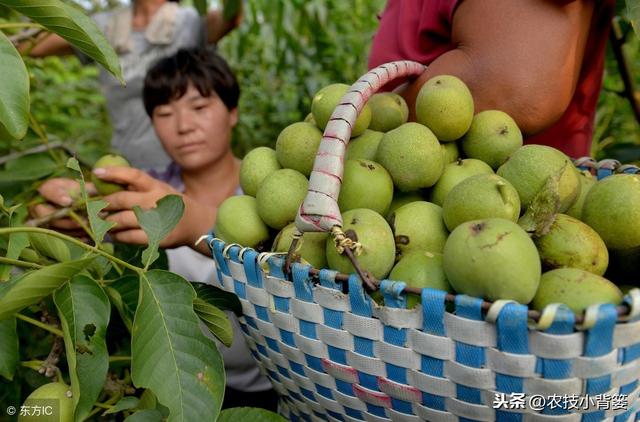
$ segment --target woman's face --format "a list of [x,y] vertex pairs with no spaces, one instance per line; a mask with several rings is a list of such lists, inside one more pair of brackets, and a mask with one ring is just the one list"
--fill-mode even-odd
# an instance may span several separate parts
[[199,170],[206,166],[213,165],[219,160],[230,150],[231,132],[237,121],[237,108],[229,111],[223,102],[215,93],[208,97],[203,97],[191,83],[183,96],[165,105],[158,106],[153,110],[152,121],[156,132],[169,156],[185,171]]

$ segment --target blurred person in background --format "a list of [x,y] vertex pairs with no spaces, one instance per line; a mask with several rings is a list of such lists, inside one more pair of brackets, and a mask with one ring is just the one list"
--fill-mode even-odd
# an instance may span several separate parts
[[525,142],[553,146],[574,158],[590,155],[596,106],[602,83],[606,42],[615,8],[615,0],[389,0],[380,19],[379,29],[374,37],[369,59],[370,68],[395,60],[413,60],[429,66],[422,75],[410,83],[397,88],[407,101],[412,117],[416,97],[422,85],[436,75],[447,74],[457,76],[466,83],[473,95],[476,112],[488,109],[498,109],[512,116],[525,136]]
[[[175,245],[193,244],[194,239],[214,226],[218,206],[228,197],[243,194],[239,184],[240,161],[234,157],[231,148],[231,133],[238,120],[237,107],[240,91],[236,78],[224,60],[213,51],[202,48],[180,49],[175,55],[161,59],[150,68],[144,80],[143,98],[145,118],[150,120],[160,142],[156,147],[164,150],[173,161],[166,169],[153,175],[135,167],[110,167],[93,171],[101,177],[107,176],[113,181],[126,185],[128,189],[104,197],[111,214],[107,219],[117,223],[110,233],[111,239],[127,243],[147,244],[147,236],[139,226],[132,208],[137,205],[145,209],[154,207],[158,199],[170,194],[181,196],[185,204],[185,213],[175,229],[161,244],[175,246],[166,250],[170,270],[188,280],[219,285],[216,265],[207,249],[201,254],[186,246]],[[224,361],[227,380],[223,408],[250,406],[276,411],[278,398],[269,381],[260,371],[242,335],[241,327],[234,312],[226,311],[233,327],[233,341],[231,347],[222,346],[205,328],[205,333],[217,344]],[[80,188],[75,180],[54,177],[41,185],[40,192],[49,202],[57,206],[66,206],[69,192]],[[68,219],[61,219],[51,223],[69,229],[78,228],[77,223]],[[47,215],[52,207],[41,204],[34,208],[37,215]],[[186,240],[175,240],[177,232]],[[93,184],[87,183],[87,189],[93,191]]]
[[[194,8],[179,6],[176,0],[133,0],[130,6],[95,14],[93,18],[119,56],[126,87],[101,66],[99,78],[102,91],[106,98],[106,104],[113,129],[111,146],[126,158],[133,166],[147,170],[163,170],[170,162],[170,157],[159,147],[159,141],[146,114],[141,96],[144,78],[149,66],[160,58],[174,55],[179,49],[214,44],[239,25],[242,18],[242,0],[226,2],[232,13],[225,14],[223,9],[210,11],[205,17],[200,17]],[[90,59],[73,48],[66,40],[55,34],[44,34],[31,49],[27,42],[19,48],[34,57],[57,55],[77,54],[84,63]],[[229,19],[225,19],[226,14],[234,14]]]

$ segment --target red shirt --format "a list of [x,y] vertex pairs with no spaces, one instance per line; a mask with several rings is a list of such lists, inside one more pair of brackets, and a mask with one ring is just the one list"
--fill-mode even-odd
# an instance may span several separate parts
[[[380,20],[379,28],[374,38],[369,60],[369,69],[389,61],[408,59],[428,65],[442,54],[457,47],[451,41],[452,22],[456,6],[461,0],[389,0]],[[597,0],[578,82],[572,99],[567,109],[558,121],[544,132],[528,138],[525,142],[552,146],[561,150],[573,158],[590,155],[594,119],[598,97],[602,82],[605,49],[611,20],[614,12],[615,0]]]

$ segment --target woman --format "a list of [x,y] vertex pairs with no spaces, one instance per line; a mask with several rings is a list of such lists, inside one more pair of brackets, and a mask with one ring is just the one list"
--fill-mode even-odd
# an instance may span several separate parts
[[[172,0],[134,0],[131,6],[96,14],[93,18],[119,56],[126,85],[122,85],[109,73],[101,67],[99,78],[102,91],[106,98],[107,107],[113,127],[112,147],[127,158],[133,166],[146,170],[153,169],[157,170],[165,168],[170,162],[168,155],[158,146],[159,142],[146,115],[141,96],[145,74],[149,66],[158,59],[175,54],[181,48],[189,48],[217,42],[239,24],[242,12],[241,1],[237,14],[227,21],[222,10],[211,11],[202,19],[192,7],[182,7]],[[83,61],[88,61],[87,57],[72,48],[71,44],[56,34],[43,36],[29,52],[31,56],[37,57],[77,53]]]

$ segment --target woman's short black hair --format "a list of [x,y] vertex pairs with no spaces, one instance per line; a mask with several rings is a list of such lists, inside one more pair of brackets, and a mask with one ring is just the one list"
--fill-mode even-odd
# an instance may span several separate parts
[[151,117],[155,107],[166,104],[183,96],[191,83],[203,97],[208,97],[214,94],[218,96],[226,106],[229,111],[237,107],[240,91],[236,78],[225,60],[210,48],[192,48],[190,49],[180,49],[176,54],[159,60],[148,70],[144,81],[143,96],[144,105],[147,113]]

